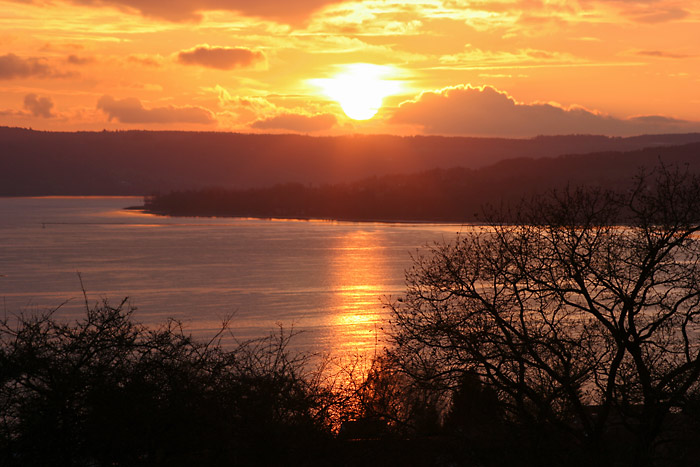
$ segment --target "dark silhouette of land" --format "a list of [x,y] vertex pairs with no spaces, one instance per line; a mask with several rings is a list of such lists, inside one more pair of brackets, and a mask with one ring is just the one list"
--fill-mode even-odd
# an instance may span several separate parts
[[479,222],[484,205],[511,204],[540,192],[563,188],[569,185],[583,185],[616,188],[627,185],[641,167],[652,168],[660,163],[689,167],[690,172],[700,173],[700,142],[687,145],[622,152],[607,152],[534,159],[524,158],[505,160],[489,166],[476,169],[459,168],[437,169],[411,174],[374,177],[351,183],[312,186],[295,183],[282,184],[267,188],[240,190],[229,190],[217,188],[172,192],[145,197],[144,209],[152,213],[177,216],[221,216],[275,218],[310,218],[367,221]]
[[649,135],[626,138],[584,135],[544,136],[527,139],[481,138],[426,136],[405,137],[393,136],[360,136],[316,137],[297,135],[260,135],[206,132],[139,131],[97,132],[44,132],[15,128],[0,127],[0,196],[81,195],[143,195],[160,191],[199,189],[214,186],[232,189],[262,188],[282,183],[323,184],[350,183],[364,178],[394,174],[409,174],[434,169],[462,168],[476,170],[507,159],[552,157],[565,154],[581,154],[605,151],[627,151],[700,142],[700,133],[675,135]]

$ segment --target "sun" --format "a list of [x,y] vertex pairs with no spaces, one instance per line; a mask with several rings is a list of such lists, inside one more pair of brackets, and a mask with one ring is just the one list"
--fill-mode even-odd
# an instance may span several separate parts
[[312,83],[321,88],[326,95],[338,103],[349,118],[356,120],[367,120],[375,116],[381,107],[385,97],[399,92],[400,88],[399,82],[384,78],[393,72],[391,67],[364,63],[345,65],[343,71],[330,78],[312,80]]

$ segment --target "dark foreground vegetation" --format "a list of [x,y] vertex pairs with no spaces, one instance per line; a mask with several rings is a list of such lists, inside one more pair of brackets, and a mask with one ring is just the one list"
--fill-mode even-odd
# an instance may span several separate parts
[[286,333],[224,349],[217,339],[202,344],[187,336],[175,322],[150,330],[133,322],[128,306],[86,305],[86,317],[78,323],[61,323],[51,313],[7,319],[0,328],[0,464],[10,466],[59,465],[73,466],[248,465],[583,466],[657,467],[697,466],[700,458],[700,179],[686,172],[661,166],[616,190],[592,187],[565,190],[523,201],[511,210],[494,211],[485,227],[427,251],[407,274],[407,294],[386,304],[391,309],[390,347],[367,366],[358,360],[328,361],[315,368],[307,358],[290,353]]
[[289,352],[291,335],[282,331],[269,337],[240,344],[229,350],[220,344],[228,328],[210,342],[200,342],[185,333],[179,323],[170,321],[157,329],[149,329],[135,322],[126,301],[114,307],[105,301],[86,308],[85,318],[69,324],[54,317],[58,310],[38,315],[9,317],[0,328],[0,466],[212,466],[417,465],[442,465],[456,457],[446,450],[448,439],[427,437],[438,432],[434,412],[427,430],[422,427],[424,407],[420,392],[408,392],[407,380],[378,361],[370,364],[358,358],[312,364],[307,357]]
[[289,183],[267,188],[247,189],[229,189],[215,188],[168,192],[145,197],[143,207],[147,212],[176,216],[225,216],[238,217],[324,219],[359,221],[421,221],[444,222],[480,222],[484,205],[513,204],[538,192],[563,188],[567,185],[584,185],[610,189],[629,184],[639,166],[653,167],[659,163],[688,166],[689,170],[700,173],[700,143],[662,149],[652,148],[624,153],[606,153],[535,159],[512,159],[479,169],[457,168],[439,169],[404,175],[388,175],[342,184],[305,185],[297,183]]

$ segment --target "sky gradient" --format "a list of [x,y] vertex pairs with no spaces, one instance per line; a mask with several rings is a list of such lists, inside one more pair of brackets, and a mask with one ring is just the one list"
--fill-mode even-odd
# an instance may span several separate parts
[[[700,1],[647,0],[559,1],[368,0],[351,2],[327,0],[51,0],[0,1],[0,125],[49,130],[175,129],[179,130],[304,133],[323,135],[356,133],[423,134],[525,137],[541,134],[591,133],[613,135],[700,131]],[[354,120],[348,107],[366,100],[375,102],[377,114],[366,120]]]

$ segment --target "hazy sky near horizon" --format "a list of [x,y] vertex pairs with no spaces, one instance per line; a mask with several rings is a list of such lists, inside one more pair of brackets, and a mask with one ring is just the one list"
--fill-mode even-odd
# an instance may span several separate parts
[[700,0],[474,0],[252,0],[0,0],[0,125],[50,130],[163,129],[257,132],[430,134],[522,137],[543,134],[595,133],[613,135],[700,131]]

